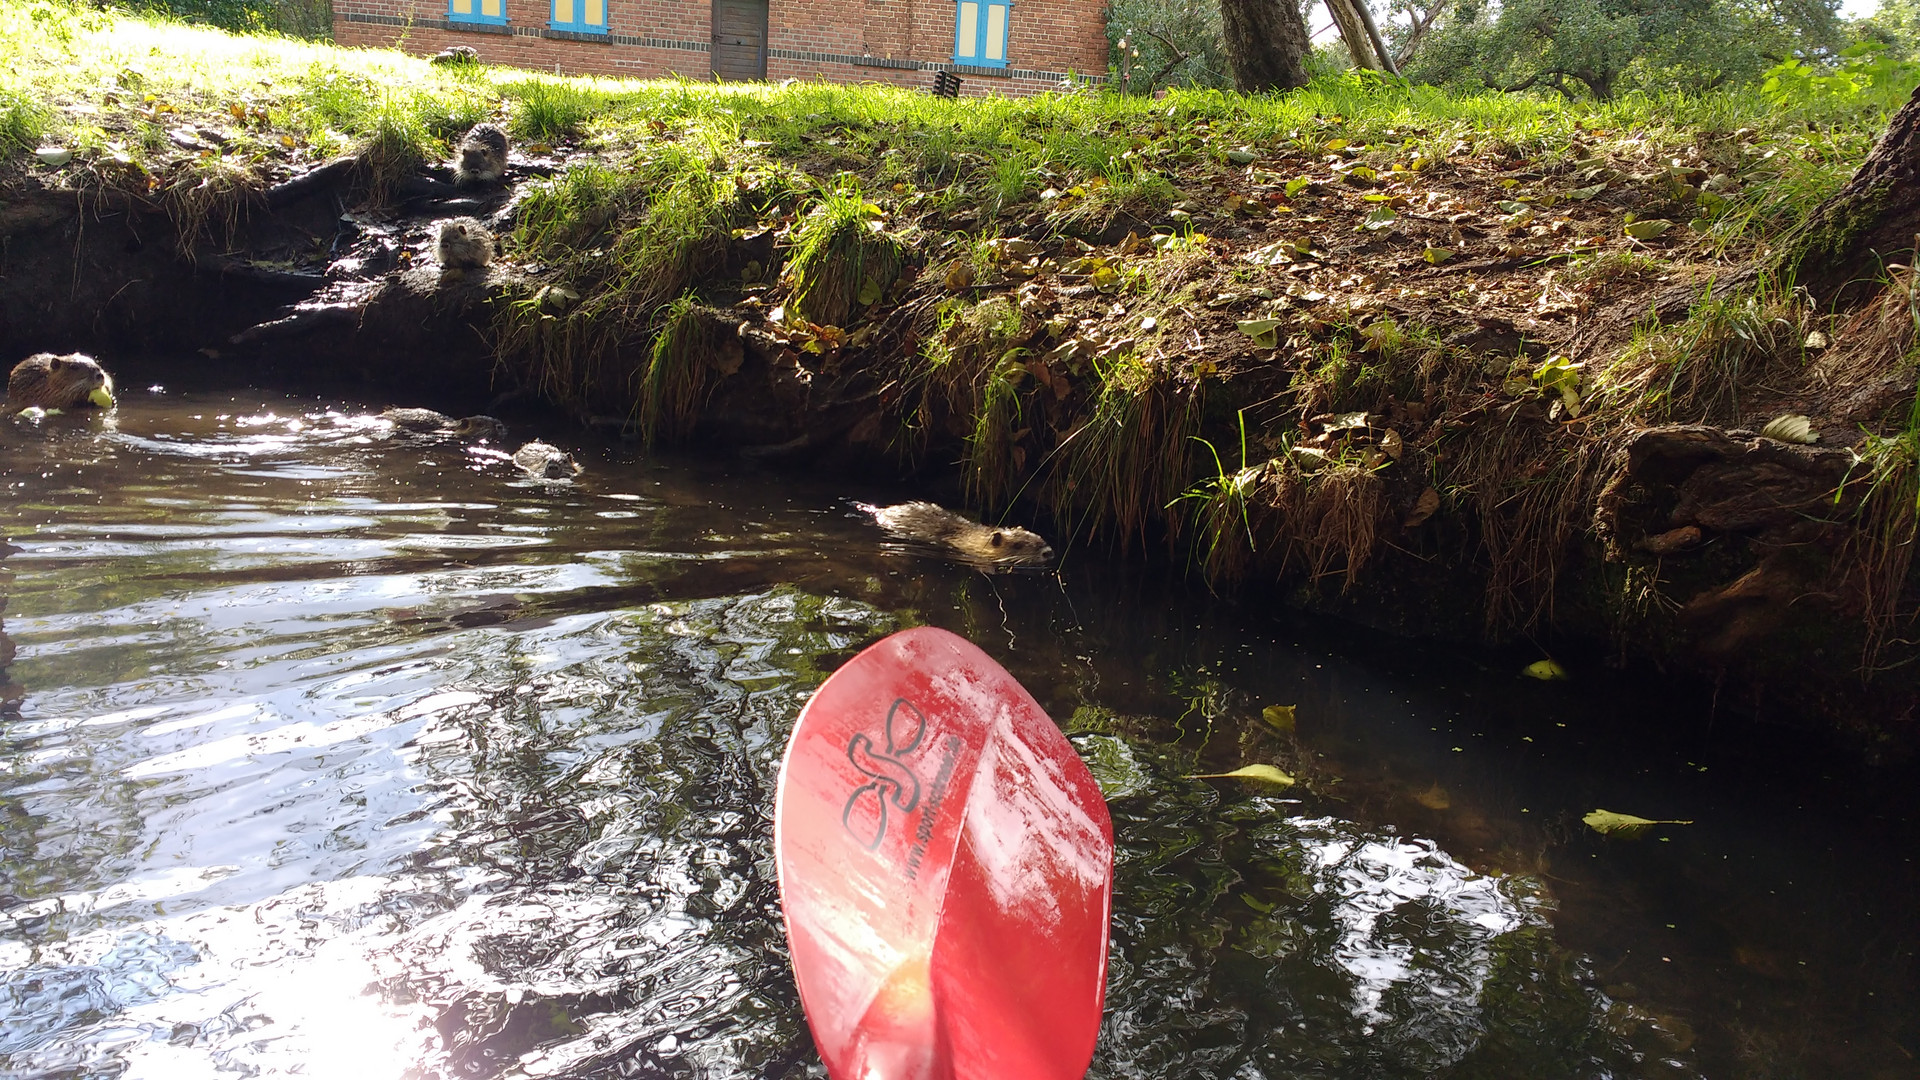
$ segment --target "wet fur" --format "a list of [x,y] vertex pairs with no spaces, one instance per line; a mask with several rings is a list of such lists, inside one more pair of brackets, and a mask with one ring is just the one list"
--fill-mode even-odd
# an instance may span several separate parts
[[111,393],[113,385],[111,377],[90,357],[80,353],[66,354],[39,353],[29,357],[14,366],[9,375],[6,403],[0,415],[12,414],[31,407],[65,410],[92,407],[89,396],[95,389],[104,388]]
[[504,179],[510,145],[509,139],[503,128],[489,122],[474,125],[462,140],[458,148],[455,170],[456,183],[464,186],[494,184]]
[[524,445],[514,453],[513,460],[516,466],[531,476],[547,479],[568,479],[584,471],[571,455],[549,444],[536,441]]
[[918,501],[883,507],[856,502],[856,508],[871,516],[879,526],[898,539],[928,546],[975,566],[998,570],[1043,567],[1053,556],[1052,548],[1038,535],[1024,528],[988,526],[929,502]]
[[468,442],[505,442],[506,428],[502,422],[492,416],[478,415],[456,419],[430,409],[418,408],[389,408],[379,415],[393,425],[397,434],[428,436],[450,436]]
[[441,222],[435,241],[435,258],[445,270],[461,271],[484,268],[492,262],[494,257],[494,237],[484,224],[472,217],[458,217]]

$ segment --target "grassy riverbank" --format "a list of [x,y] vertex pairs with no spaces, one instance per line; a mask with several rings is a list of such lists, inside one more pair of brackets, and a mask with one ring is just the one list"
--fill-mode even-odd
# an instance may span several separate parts
[[[193,29],[51,4],[0,1],[0,152],[5,183],[118,193],[163,207],[185,234],[231,234],[260,190],[344,153],[362,157],[359,199],[376,203],[478,120],[502,121],[544,180],[527,184],[504,223],[503,259],[518,271],[487,329],[510,370],[578,414],[625,417],[648,440],[700,436],[704,407],[738,369],[736,335],[814,381],[861,379],[871,415],[834,437],[908,471],[956,464],[979,510],[1039,509],[1071,544],[1165,542],[1215,582],[1286,579],[1323,595],[1362,585],[1372,562],[1437,567],[1478,584],[1478,623],[1497,634],[1546,626],[1565,608],[1661,648],[1703,647],[1713,665],[1802,645],[1800,597],[1818,592],[1845,641],[1821,640],[1870,669],[1891,662],[1905,617],[1920,438],[1913,393],[1911,277],[1896,269],[1881,302],[1841,318],[1814,308],[1776,279],[1713,298],[1708,286],[1759,258],[1855,169],[1908,86],[1778,101],[1756,92],[1574,103],[1550,96],[1463,95],[1349,76],[1271,99],[1198,92],[1144,100],[1081,91],[1023,101],[942,99],[887,88],[572,79]],[[1852,455],[1821,505],[1813,538],[1777,521],[1696,525],[1677,509],[1715,495],[1628,474],[1627,445],[1650,425],[1709,424],[1744,438],[1783,414],[1806,414],[1819,445]],[[1760,571],[1780,577],[1761,602],[1787,613],[1749,626],[1745,605]],[[1650,297],[1691,288],[1700,296],[1674,320],[1647,318]]]

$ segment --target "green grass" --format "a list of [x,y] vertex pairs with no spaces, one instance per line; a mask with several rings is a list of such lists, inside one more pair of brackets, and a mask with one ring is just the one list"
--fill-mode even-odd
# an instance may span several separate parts
[[810,322],[831,326],[845,326],[858,314],[883,300],[911,256],[908,247],[886,225],[882,208],[868,201],[857,184],[845,183],[814,202],[794,235],[793,254],[789,265],[793,286],[791,304],[796,313]]

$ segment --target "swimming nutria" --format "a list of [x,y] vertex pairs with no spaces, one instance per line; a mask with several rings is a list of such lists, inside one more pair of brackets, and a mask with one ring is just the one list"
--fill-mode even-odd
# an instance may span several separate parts
[[7,401],[0,414],[7,415],[32,407],[63,410],[94,406],[104,408],[113,406],[112,381],[96,361],[82,353],[64,354],[38,353],[20,362],[11,371],[7,388]]
[[507,428],[500,420],[489,416],[477,415],[456,419],[433,410],[421,408],[389,408],[381,413],[380,417],[392,424],[399,433],[434,436],[446,435],[470,442],[504,442]]
[[514,464],[531,476],[548,479],[568,479],[578,474],[584,470],[569,454],[549,444],[536,441],[525,444],[513,454]]
[[459,145],[455,165],[456,183],[465,186],[497,183],[504,177],[510,143],[506,132],[500,126],[490,123],[480,123],[471,128]]
[[897,538],[926,545],[957,556],[963,561],[982,568],[998,570],[1043,566],[1053,555],[1051,547],[1037,534],[1020,527],[996,527],[980,524],[930,502],[915,501],[886,507],[855,503],[856,508],[872,516],[877,524]]
[[445,270],[461,271],[484,268],[494,259],[494,237],[484,224],[472,217],[457,217],[441,222],[435,242],[435,257]]

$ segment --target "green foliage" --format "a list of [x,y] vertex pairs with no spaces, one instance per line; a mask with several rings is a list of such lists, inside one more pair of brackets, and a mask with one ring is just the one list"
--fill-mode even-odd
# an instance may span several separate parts
[[1787,108],[1815,103],[1864,104],[1872,96],[1885,96],[1887,92],[1902,95],[1920,81],[1920,62],[1895,53],[1883,42],[1869,40],[1858,42],[1839,53],[1836,64],[1825,68],[1790,57],[1766,71],[1761,88],[1763,94],[1778,107]]
[[327,40],[331,38],[332,0],[136,0],[128,6],[144,13],[211,25],[232,31],[246,33],[277,32],[312,40]]
[[[1225,52],[1219,4],[1210,0],[1115,0],[1106,8],[1111,70],[1117,81],[1123,66],[1133,74],[1129,85],[1120,88],[1136,94],[1150,94],[1159,87],[1227,88],[1232,85],[1231,71]],[[1124,40],[1128,56],[1123,58],[1121,44]]]
[[1832,54],[1841,36],[1834,5],[1826,0],[1676,0],[1511,0],[1496,7],[1482,0],[1462,0],[1406,66],[1409,77],[1423,81],[1477,85],[1509,91],[1548,87],[1570,98],[1583,95],[1607,101],[1626,91],[1705,90],[1757,81],[1771,56],[1823,57]]
[[607,109],[611,96],[586,80],[534,78],[500,85],[498,91],[515,103],[509,123],[510,133],[516,140],[546,142],[576,139],[582,134],[589,120]]
[[794,255],[790,265],[793,282],[792,308],[808,320],[823,325],[844,326],[857,310],[873,306],[883,298],[906,263],[908,251],[898,238],[886,230],[881,208],[867,200],[856,188],[848,187],[826,196],[812,209],[796,233]]
[[0,86],[0,160],[6,160],[32,152],[49,130],[51,119],[50,111],[23,91],[10,87]]

